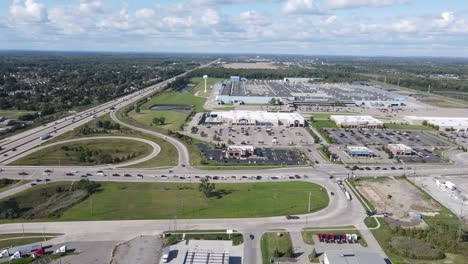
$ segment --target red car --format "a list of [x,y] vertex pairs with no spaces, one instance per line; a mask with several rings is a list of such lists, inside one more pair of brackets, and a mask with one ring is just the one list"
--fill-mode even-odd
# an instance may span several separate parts
[[116,176],[117,177],[121,175],[117,173],[113,173],[115,174],[112,174],[112,176]]

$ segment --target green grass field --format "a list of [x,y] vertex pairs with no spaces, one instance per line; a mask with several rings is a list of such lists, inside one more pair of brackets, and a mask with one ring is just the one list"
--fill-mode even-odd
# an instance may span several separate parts
[[282,236],[278,237],[276,232],[271,233],[271,232],[264,234],[261,239],[261,247],[263,264],[273,263],[269,260],[274,256],[274,251],[278,251],[281,256],[283,256],[287,253],[288,249],[292,248],[292,242],[289,233],[285,232],[277,231],[282,233]]
[[[111,220],[154,219],[226,218],[247,217],[259,217],[276,216],[307,213],[309,192],[312,192],[312,204],[311,211],[316,211],[324,208],[330,203],[326,190],[321,190],[321,186],[305,182],[260,183],[216,184],[216,190],[213,197],[205,198],[202,193],[198,191],[198,183],[135,183],[101,182],[101,190],[95,193],[85,200],[63,211],[58,217],[49,219],[56,221]],[[36,201],[41,200],[33,198],[43,192],[45,188],[56,188],[60,186],[65,189],[69,189],[70,183],[62,182],[57,182],[44,185],[36,186],[18,194],[12,197],[29,207],[37,207]],[[33,200],[27,200],[31,196]]]
[[[139,114],[134,111],[128,113],[129,116],[139,122],[145,123],[147,125],[152,125],[166,129],[175,131],[180,130],[181,127],[185,122],[190,113],[177,110],[160,110],[142,109]],[[153,118],[157,117],[165,117],[165,124],[163,125],[152,124]]]
[[15,119],[15,120],[21,115],[27,114],[31,114],[35,113],[34,111],[18,110],[0,110],[0,117],[4,117],[10,119]]
[[317,128],[317,129],[324,128],[337,128],[337,127],[334,121],[328,120],[314,120],[311,125]]
[[[35,165],[52,166],[59,165],[63,166],[70,165],[90,165],[107,164],[102,162],[103,160],[97,157],[100,155],[109,155],[112,159],[119,158],[120,160],[125,159],[125,162],[138,159],[149,155],[152,151],[152,147],[145,143],[137,141],[124,139],[100,139],[98,140],[86,140],[61,144],[49,147],[35,152],[11,163],[11,165]],[[98,154],[93,156],[93,161],[84,161],[80,160],[81,151],[67,151],[63,149],[64,146],[70,148],[83,148],[88,149],[91,151],[102,151]],[[127,156],[133,153],[136,155],[132,158],[126,159]]]
[[[109,130],[105,133],[101,133],[85,135],[80,132],[80,128],[84,126],[79,126],[81,127],[76,128],[48,141],[46,144],[70,139],[79,138],[99,136],[125,136],[141,138],[147,139],[152,141],[158,144],[161,149],[159,155],[151,159],[141,163],[129,166],[129,168],[149,168],[168,167],[177,165],[178,161],[178,153],[175,147],[167,141],[155,136],[149,135],[138,131],[132,130],[122,126],[119,130]],[[111,118],[109,114],[107,114],[97,118],[97,120],[104,121],[110,121],[113,125],[115,123]],[[89,125],[93,125],[93,121],[87,124]],[[119,111],[117,115],[121,112]]]
[[415,125],[401,124],[389,123],[385,123],[384,126],[386,129],[399,130],[425,130],[423,131],[431,130],[435,130],[431,127],[422,125]]
[[194,111],[199,112],[204,112],[203,106],[206,99],[202,97],[195,96],[191,93],[171,92],[166,92],[154,97],[150,100],[141,106],[141,110],[144,110],[156,104],[175,104],[190,105],[194,106]]

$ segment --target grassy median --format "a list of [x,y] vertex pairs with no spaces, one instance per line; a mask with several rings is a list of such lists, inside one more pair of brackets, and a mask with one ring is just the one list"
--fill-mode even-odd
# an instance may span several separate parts
[[154,150],[149,144],[135,140],[123,139],[104,139],[83,140],[60,144],[48,147],[32,153],[11,163],[11,165],[27,165],[58,166],[79,165],[83,166],[128,162],[142,158],[150,154]]

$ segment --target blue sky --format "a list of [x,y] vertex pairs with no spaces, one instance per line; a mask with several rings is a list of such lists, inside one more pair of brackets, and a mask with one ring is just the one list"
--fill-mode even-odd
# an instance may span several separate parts
[[0,49],[53,50],[157,52],[277,53],[288,54],[391,56],[443,56],[468,57],[468,0],[310,0],[141,0],[135,1],[96,0],[0,0]]

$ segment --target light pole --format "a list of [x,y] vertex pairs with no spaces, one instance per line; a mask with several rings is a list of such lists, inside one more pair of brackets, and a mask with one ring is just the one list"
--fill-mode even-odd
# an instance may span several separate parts
[[311,206],[311,192],[309,192],[309,200],[308,207],[308,211],[310,214]]

